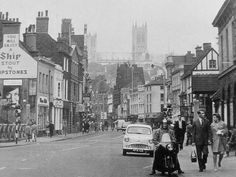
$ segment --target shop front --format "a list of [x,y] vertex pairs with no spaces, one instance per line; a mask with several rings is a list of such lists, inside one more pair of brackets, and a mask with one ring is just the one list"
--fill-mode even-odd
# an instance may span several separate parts
[[59,133],[60,132],[62,131],[63,117],[63,101],[60,99],[54,99],[53,103],[52,114],[52,121],[54,125],[55,129],[55,131]]
[[38,130],[41,131],[45,131],[47,126],[49,122],[49,102],[47,97],[43,96],[39,96],[38,101]]

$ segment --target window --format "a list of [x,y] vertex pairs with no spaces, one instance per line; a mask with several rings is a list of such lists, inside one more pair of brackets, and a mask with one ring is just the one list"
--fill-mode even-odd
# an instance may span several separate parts
[[58,86],[58,96],[60,99],[61,95],[61,83],[59,81]]
[[[227,62],[229,62],[229,38],[228,29],[226,29],[226,58]],[[227,64],[228,64],[229,63],[227,63]]]
[[164,94],[163,93],[159,96],[161,96],[161,101],[164,101]]
[[212,69],[216,68],[216,60],[212,60],[214,59],[210,60],[209,61],[209,68]]
[[224,56],[223,43],[223,36],[222,34],[220,38],[221,46],[220,44],[221,52],[221,61],[222,59],[221,66],[222,68],[220,69],[225,69],[223,68],[224,66]]
[[45,88],[45,74],[43,74],[42,81],[42,92],[44,92]]
[[163,90],[164,88],[164,86],[160,86],[160,89]]
[[48,87],[49,86],[48,83],[49,85],[48,79],[48,75],[46,75],[46,84],[45,85],[46,87],[45,91],[48,90],[49,93],[49,90],[47,89]]
[[41,85],[42,80],[41,82],[42,78],[41,79],[42,75],[41,77],[42,73],[40,71],[39,73],[39,88],[38,86],[40,93],[41,91],[41,87],[42,83]]

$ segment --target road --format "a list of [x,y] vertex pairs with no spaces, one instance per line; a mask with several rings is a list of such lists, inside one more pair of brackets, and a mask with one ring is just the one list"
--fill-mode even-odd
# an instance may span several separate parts
[[67,140],[47,143],[41,143],[0,149],[0,176],[9,177],[17,176],[18,177],[92,177],[122,177],[129,176],[142,177],[147,174],[148,167],[152,163],[152,158],[145,156],[122,156],[121,149],[123,134],[120,132],[113,132],[109,131],[102,134],[76,138]]
[[[109,131],[104,133],[79,137],[61,141],[45,142],[34,144],[4,148],[0,148],[0,176],[9,177],[90,177],[145,177],[149,176],[153,159],[144,155],[134,155],[122,156],[122,142],[123,134],[120,132],[113,132]],[[190,157],[191,147],[184,147],[184,150],[180,152],[179,157],[182,168],[185,172],[182,176],[186,177],[203,176],[209,177],[218,176],[235,176],[236,172],[235,168],[236,164],[236,158],[232,156],[224,160],[223,163],[224,169],[216,173],[212,169],[212,157],[210,156],[208,160],[207,171],[203,173],[198,173],[197,163],[194,164],[190,162]],[[160,176],[159,173],[153,176]]]

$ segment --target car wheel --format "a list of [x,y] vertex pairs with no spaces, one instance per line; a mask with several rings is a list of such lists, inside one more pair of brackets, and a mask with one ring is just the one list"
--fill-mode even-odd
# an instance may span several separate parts
[[154,152],[150,152],[149,155],[151,157],[155,156],[154,155]]
[[126,150],[123,149],[123,156],[127,155],[126,154]]

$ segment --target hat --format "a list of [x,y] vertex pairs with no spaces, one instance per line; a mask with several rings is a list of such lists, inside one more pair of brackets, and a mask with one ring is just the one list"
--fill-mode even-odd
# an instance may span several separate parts
[[165,119],[164,118],[162,122],[164,123],[167,123],[167,120]]

